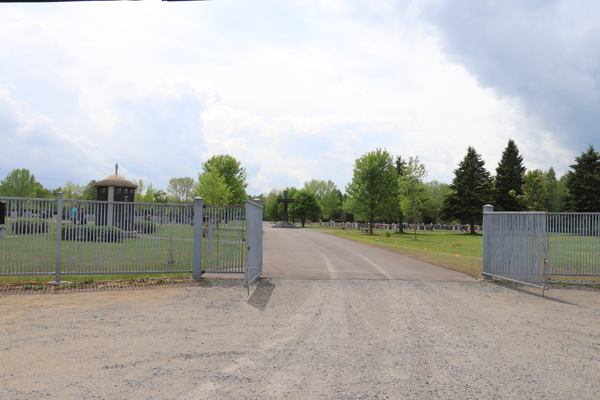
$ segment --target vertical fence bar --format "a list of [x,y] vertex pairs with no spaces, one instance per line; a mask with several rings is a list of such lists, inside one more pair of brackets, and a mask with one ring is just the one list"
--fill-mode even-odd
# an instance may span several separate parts
[[491,279],[491,276],[484,275],[486,271],[487,273],[489,269],[493,260],[494,254],[492,247],[493,245],[492,233],[494,228],[493,225],[493,211],[494,207],[488,204],[483,207],[483,216],[484,242],[483,267],[484,279]]
[[56,233],[56,247],[55,280],[58,283],[61,279],[61,256],[60,252],[61,242],[62,216],[62,212],[64,196],[64,192],[57,192],[57,210]]
[[199,197],[194,199],[194,224],[195,228],[194,241],[194,252],[192,270],[192,278],[197,280],[202,278],[201,260],[202,254],[201,247],[202,243],[203,223],[203,217],[204,199]]

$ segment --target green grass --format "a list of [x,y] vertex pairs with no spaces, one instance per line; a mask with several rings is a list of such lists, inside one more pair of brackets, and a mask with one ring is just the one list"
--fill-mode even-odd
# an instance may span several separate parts
[[416,241],[413,232],[397,233],[392,233],[390,237],[386,237],[386,231],[373,231],[373,235],[361,233],[356,230],[342,230],[338,228],[332,228],[332,230],[326,233],[385,249],[390,251],[433,264],[468,274],[474,277],[481,277],[481,243],[483,236],[479,234],[473,235],[468,233],[450,232],[438,232],[418,231]]

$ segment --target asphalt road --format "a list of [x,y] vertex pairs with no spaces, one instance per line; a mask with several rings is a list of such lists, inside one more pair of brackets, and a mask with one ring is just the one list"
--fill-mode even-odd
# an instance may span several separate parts
[[475,281],[472,277],[384,250],[326,234],[314,229],[284,229],[272,228],[270,224],[264,224],[264,251],[263,278],[288,279],[345,280],[368,279],[420,281],[435,281],[460,282]]

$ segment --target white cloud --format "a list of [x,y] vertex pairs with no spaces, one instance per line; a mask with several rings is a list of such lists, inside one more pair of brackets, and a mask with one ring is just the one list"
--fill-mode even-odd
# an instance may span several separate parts
[[[342,191],[351,179],[354,159],[381,146],[395,155],[419,156],[429,170],[429,178],[448,182],[470,144],[482,154],[489,170],[493,171],[509,138],[517,140],[528,168],[553,166],[563,172],[576,154],[567,146],[561,146],[560,130],[550,129],[538,112],[531,113],[529,99],[515,96],[500,84],[481,85],[480,75],[466,62],[456,64],[448,60],[439,29],[421,18],[428,2],[356,1],[283,2],[266,0],[250,3],[204,2],[181,4],[147,3],[96,3],[37,8],[22,5],[6,6],[0,18],[0,84],[4,89],[5,110],[0,110],[1,133],[10,150],[0,155],[0,178],[13,168],[26,167],[38,176],[40,171],[51,171],[43,183],[52,188],[69,180],[84,183],[107,176],[118,161],[123,172],[165,189],[170,177],[197,176],[203,161],[214,155],[226,153],[236,157],[248,171],[249,193],[257,194],[274,187],[300,186],[311,178],[333,180]],[[597,65],[593,50],[571,58],[585,72]],[[35,142],[48,141],[47,148],[36,148],[31,154],[43,153],[43,162],[18,153]],[[572,29],[564,40],[581,40],[589,31]],[[589,75],[582,74],[577,87],[589,87]]]

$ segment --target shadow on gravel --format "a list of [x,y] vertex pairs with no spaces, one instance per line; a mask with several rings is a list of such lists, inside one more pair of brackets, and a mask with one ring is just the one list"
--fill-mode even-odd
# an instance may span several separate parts
[[[526,294],[540,298],[545,300],[559,303],[566,304],[578,307],[585,307],[579,304],[574,303],[567,301],[554,298],[548,296],[548,294],[543,296],[539,293],[532,292],[531,290],[522,289],[522,288],[512,285],[504,284],[500,285],[511,290]],[[550,292],[545,292],[548,293]]]
[[252,295],[248,300],[247,303],[252,306],[260,310],[260,311],[264,311],[276,286],[269,282],[264,280],[260,280],[257,285],[257,286]]

